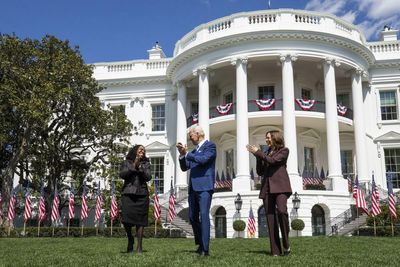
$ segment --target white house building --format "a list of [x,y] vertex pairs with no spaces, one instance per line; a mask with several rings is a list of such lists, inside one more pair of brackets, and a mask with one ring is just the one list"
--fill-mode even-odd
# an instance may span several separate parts
[[[236,234],[232,227],[233,220],[239,216],[246,221],[251,206],[258,222],[257,236],[266,236],[265,214],[256,187],[257,179],[252,179],[251,173],[255,166],[255,158],[247,152],[245,144],[264,145],[266,130],[277,129],[284,131],[285,142],[290,151],[287,169],[290,176],[293,192],[297,192],[301,200],[299,209],[295,211],[291,198],[288,203],[291,219],[298,217],[304,220],[306,226],[301,235],[330,234],[332,226],[344,227],[354,201],[349,190],[347,177],[354,179],[355,174],[368,195],[373,172],[382,197],[385,197],[387,171],[394,172],[393,187],[400,189],[400,116],[399,112],[400,60],[400,43],[397,38],[397,31],[385,26],[379,42],[367,42],[362,32],[353,25],[333,15],[315,12],[287,9],[237,13],[200,25],[177,41],[172,58],[167,58],[158,44],[148,51],[149,59],[94,64],[94,76],[105,89],[98,95],[105,108],[123,105],[128,118],[138,127],[142,121],[145,125],[139,128],[139,135],[133,135],[131,142],[145,145],[153,166],[153,175],[167,200],[171,183],[177,188],[182,215],[187,207],[184,197],[188,185],[187,174],[180,170],[175,145],[177,141],[187,143],[187,128],[197,121],[204,128],[207,138],[216,143],[218,152],[217,162],[218,176],[234,176],[232,189],[214,193],[210,217],[213,225],[212,236],[233,238]],[[324,190],[308,190],[304,185],[310,177],[318,178],[322,173]],[[243,202],[239,215],[235,208],[234,199],[239,192]]]

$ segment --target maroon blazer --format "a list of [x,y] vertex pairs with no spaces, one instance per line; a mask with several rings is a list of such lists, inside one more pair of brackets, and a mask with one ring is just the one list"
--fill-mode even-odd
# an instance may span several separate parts
[[264,199],[268,193],[287,193],[289,197],[292,193],[290,182],[290,180],[286,169],[286,165],[289,153],[289,148],[284,147],[274,151],[268,151],[268,153],[264,153],[259,150],[256,152],[254,154],[257,160],[256,170],[258,175],[263,177],[260,191],[259,198]]

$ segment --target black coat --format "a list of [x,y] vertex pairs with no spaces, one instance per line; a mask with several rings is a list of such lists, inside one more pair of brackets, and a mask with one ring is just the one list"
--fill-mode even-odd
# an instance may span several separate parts
[[149,161],[144,161],[140,162],[138,169],[135,169],[133,162],[130,160],[126,160],[121,164],[119,176],[124,180],[124,184],[122,190],[122,194],[128,194],[145,196],[149,195],[147,184],[147,182],[151,180],[151,176],[150,163]]

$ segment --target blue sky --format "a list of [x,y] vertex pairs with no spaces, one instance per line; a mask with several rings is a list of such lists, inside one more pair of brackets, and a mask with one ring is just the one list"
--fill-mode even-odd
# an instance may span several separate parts
[[[79,46],[82,55],[87,63],[141,59],[148,58],[147,51],[158,40],[167,56],[171,58],[176,41],[197,26],[212,20],[238,12],[268,9],[268,0],[98,0],[3,0],[1,4],[0,33],[13,33],[22,38],[41,38],[48,33],[59,38],[70,40],[71,44]],[[396,29],[400,29],[400,0],[271,0],[271,9],[285,8],[302,9],[318,11],[334,14],[358,26],[364,33],[369,41],[377,40],[379,33],[386,23]]]

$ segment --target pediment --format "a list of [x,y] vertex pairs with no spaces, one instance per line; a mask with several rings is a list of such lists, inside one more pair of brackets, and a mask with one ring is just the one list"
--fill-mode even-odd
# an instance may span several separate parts
[[374,142],[381,142],[396,141],[400,141],[400,133],[398,133],[394,131],[390,131],[374,139]]
[[169,146],[157,141],[154,142],[150,144],[145,147],[147,151],[161,150],[166,151],[164,150],[169,150],[170,148]]
[[318,140],[322,139],[321,138],[319,134],[314,130],[313,129],[309,129],[309,130],[303,132],[299,134],[299,136],[304,137],[312,138]]

